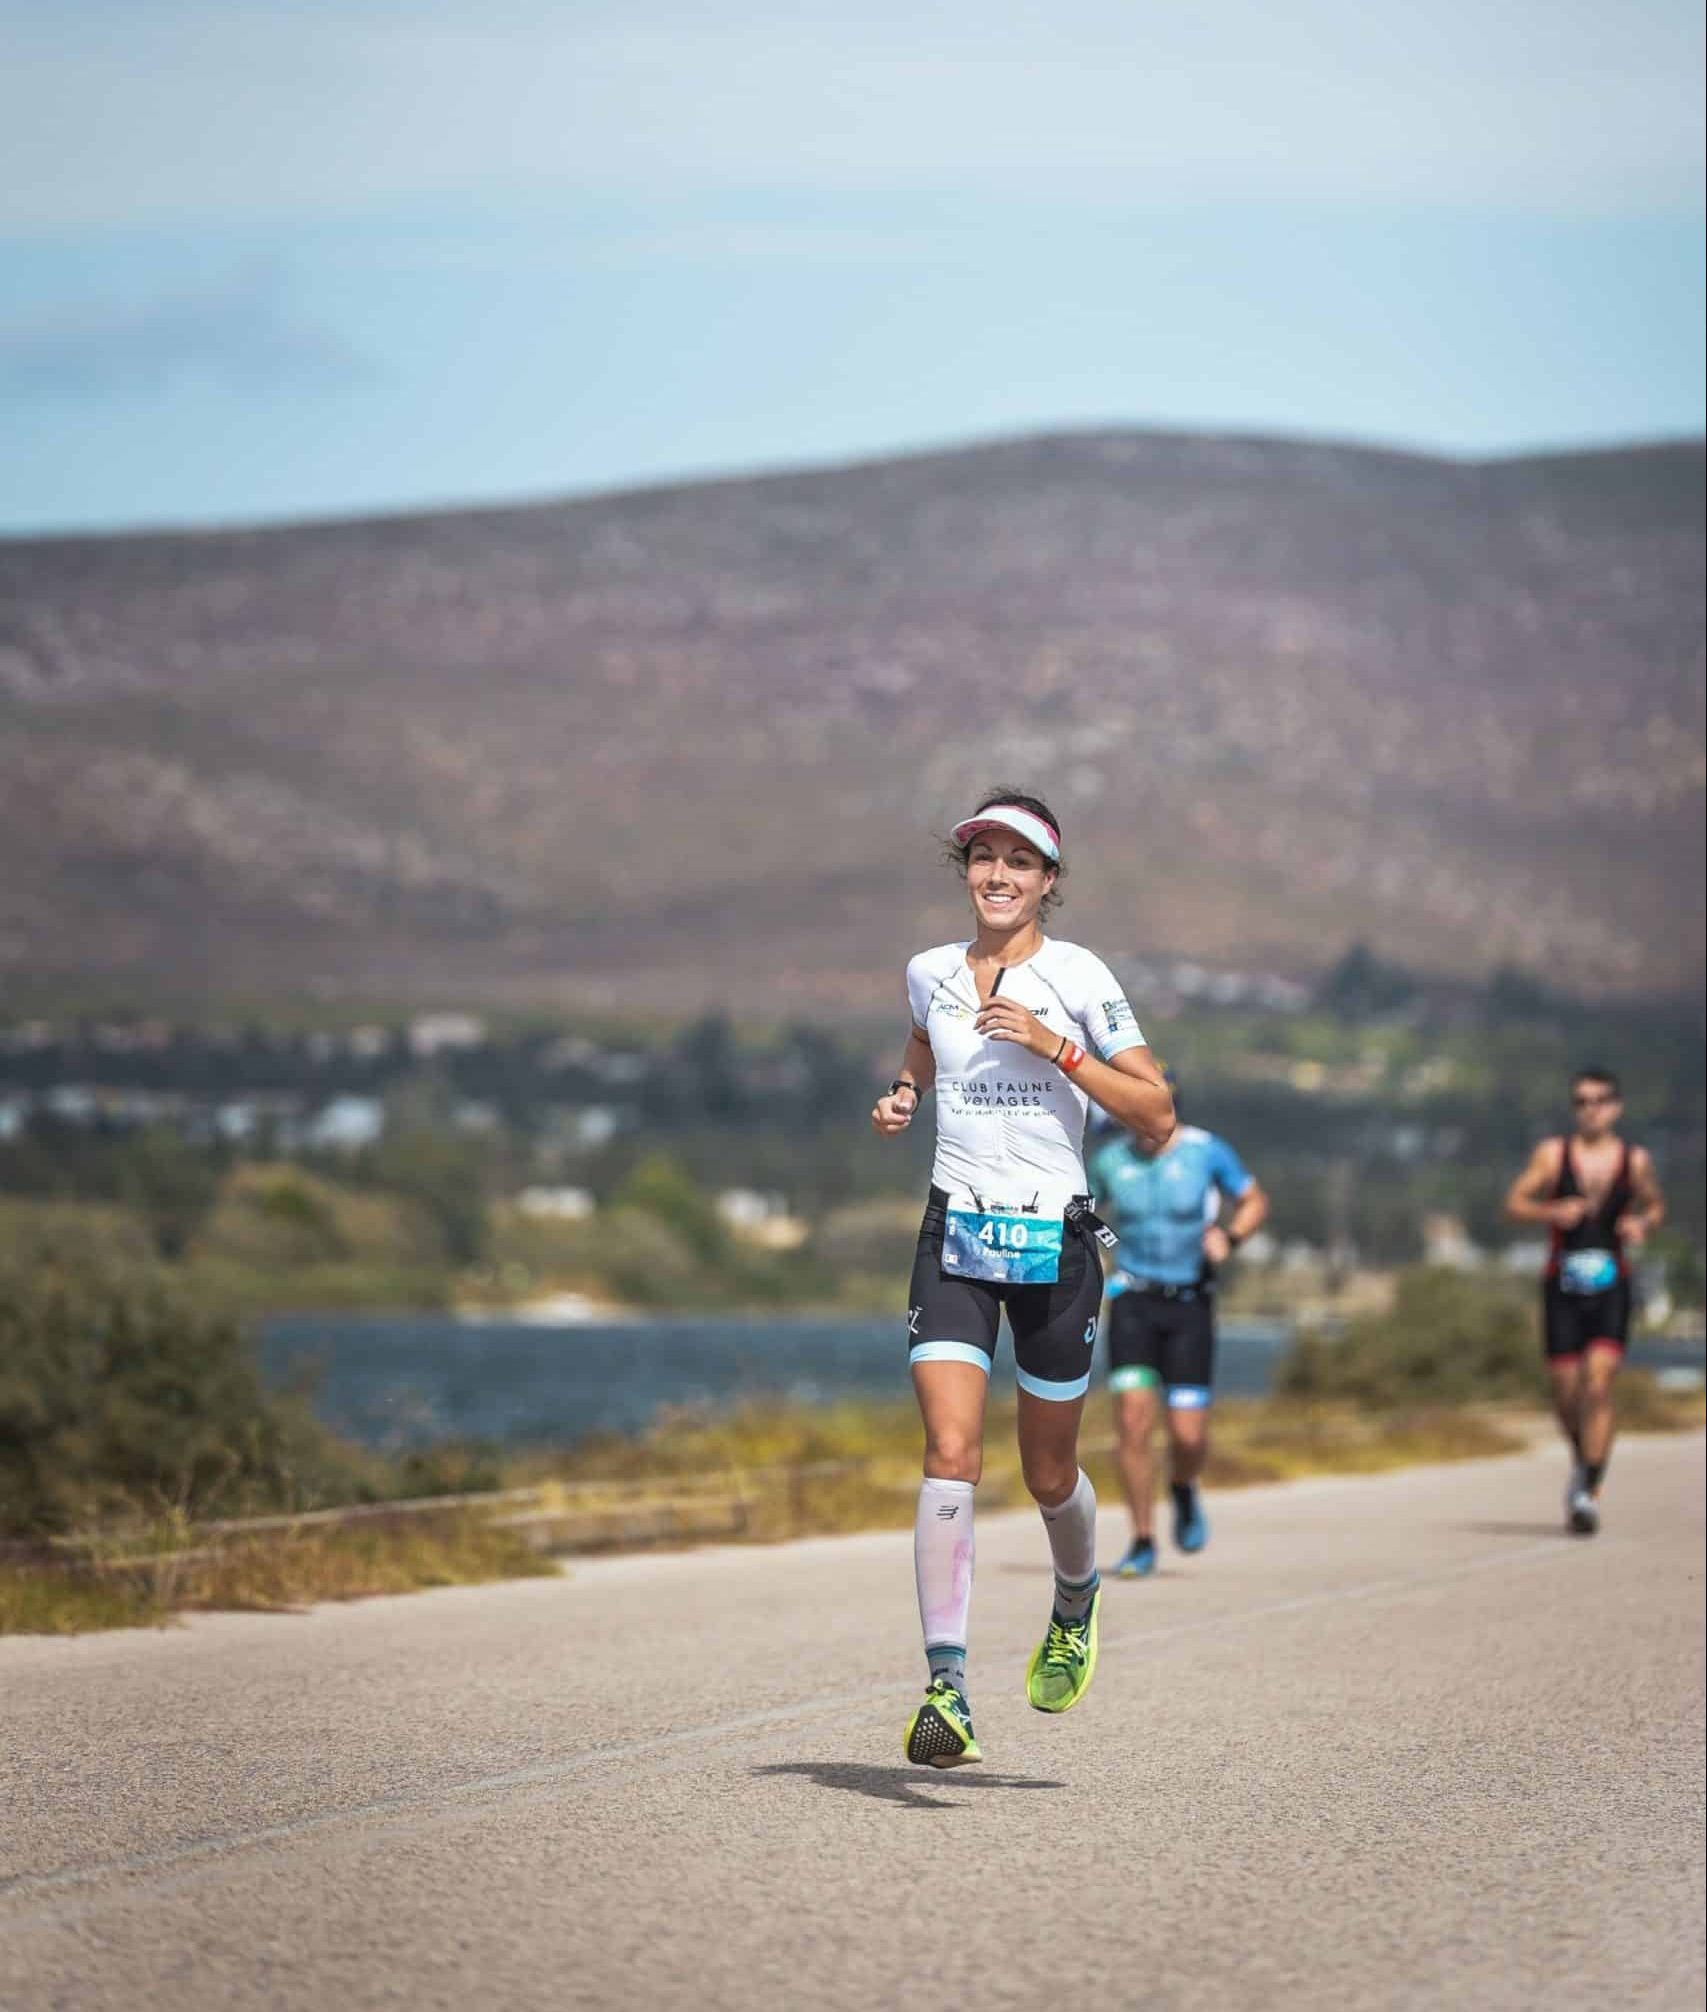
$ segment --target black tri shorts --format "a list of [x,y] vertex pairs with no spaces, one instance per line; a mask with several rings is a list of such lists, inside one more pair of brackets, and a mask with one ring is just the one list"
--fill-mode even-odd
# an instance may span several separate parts
[[1212,1401],[1215,1355],[1213,1293],[1193,1288],[1171,1294],[1159,1289],[1129,1288],[1111,1295],[1107,1319],[1109,1384],[1112,1391],[1164,1388],[1170,1409],[1206,1409]]
[[1629,1280],[1622,1278],[1605,1291],[1587,1294],[1566,1292],[1556,1277],[1543,1281],[1543,1316],[1545,1356],[1548,1362],[1575,1359],[1592,1346],[1614,1346],[1621,1351],[1626,1347],[1632,1310],[1632,1292]]
[[1091,1231],[1082,1224],[1066,1223],[1057,1281],[1050,1284],[1012,1285],[945,1274],[941,1263],[947,1204],[947,1195],[933,1185],[921,1227],[912,1273],[907,1320],[910,1362],[963,1361],[989,1371],[995,1356],[1001,1313],[1005,1307],[1012,1336],[1018,1383],[1023,1390],[1047,1400],[1068,1401],[1082,1396],[1088,1387],[1103,1286],[1102,1270]]

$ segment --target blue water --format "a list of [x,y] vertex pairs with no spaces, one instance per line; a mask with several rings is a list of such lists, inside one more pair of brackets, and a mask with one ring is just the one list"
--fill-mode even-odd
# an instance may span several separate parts
[[[439,1315],[303,1315],[274,1319],[261,1331],[261,1357],[268,1376],[282,1380],[296,1367],[313,1364],[315,1409],[328,1424],[368,1445],[394,1450],[457,1437],[512,1444],[530,1441],[568,1443],[602,1430],[639,1431],[665,1406],[726,1404],[766,1394],[819,1403],[850,1395],[907,1397],[906,1331],[898,1319],[679,1319],[555,1327],[497,1321],[469,1324]],[[1217,1388],[1230,1396],[1265,1392],[1289,1331],[1280,1323],[1228,1321],[1220,1329]],[[1012,1357],[1004,1336],[994,1380],[998,1388],[1012,1387]]]
[[[664,1406],[724,1405],[767,1394],[820,1403],[850,1396],[906,1396],[905,1332],[896,1319],[784,1318],[634,1320],[618,1324],[553,1327],[502,1321],[467,1323],[439,1315],[358,1316],[330,1314],[277,1317],[262,1329],[262,1366],[275,1381],[312,1367],[315,1409],[334,1428],[370,1446],[392,1450],[463,1438],[502,1443],[572,1442],[598,1431],[640,1431]],[[1220,1322],[1216,1387],[1225,1396],[1265,1394],[1291,1333],[1285,1322],[1229,1319]],[[1650,1368],[1701,1366],[1702,1344],[1637,1342],[1631,1362]],[[994,1381],[999,1389],[1013,1386],[1011,1354],[1004,1334]]]

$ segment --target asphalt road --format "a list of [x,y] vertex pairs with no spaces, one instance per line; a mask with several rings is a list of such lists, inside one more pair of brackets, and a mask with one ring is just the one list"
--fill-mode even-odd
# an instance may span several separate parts
[[1703,1998],[1703,1440],[1622,1444],[1598,1540],[1560,1534],[1558,1453],[1356,1481],[1321,1481],[1213,1498],[1214,1544],[1147,1583],[1109,1585],[1098,1681],[1078,1711],[1054,1721],[1024,1707],[1023,1664],[1049,1599],[1044,1536],[1029,1513],[983,1521],[971,1684],[986,1765],[942,1777],[903,1764],[899,1736],[920,1676],[907,1533],[581,1564],[567,1578],[328,1608],[300,1617],[212,1617],[166,1632],[0,1644],[0,2004],[12,2008],[201,2008],[965,2007],[1077,2004],[1160,2007],[1696,2007]]

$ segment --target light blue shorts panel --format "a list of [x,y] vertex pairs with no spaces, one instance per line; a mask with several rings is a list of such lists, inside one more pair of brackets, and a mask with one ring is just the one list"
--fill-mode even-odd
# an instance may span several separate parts
[[1076,1379],[1052,1381],[1031,1374],[1022,1369],[1016,1369],[1016,1379],[1020,1389],[1036,1397],[1050,1401],[1067,1402],[1083,1396],[1088,1389],[1090,1379],[1088,1371]]
[[959,1362],[978,1367],[988,1376],[991,1370],[991,1358],[985,1351],[974,1345],[959,1341],[943,1339],[914,1343],[909,1350],[909,1364],[936,1362]]
[[1167,1405],[1170,1410],[1207,1410],[1213,1402],[1212,1392],[1209,1388],[1199,1385],[1169,1385],[1167,1389]]

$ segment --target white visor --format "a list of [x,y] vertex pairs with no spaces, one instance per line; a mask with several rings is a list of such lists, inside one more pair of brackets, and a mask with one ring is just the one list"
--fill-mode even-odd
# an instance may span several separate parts
[[1007,829],[1022,837],[1050,862],[1058,862],[1060,855],[1058,834],[1038,816],[1020,807],[1000,804],[991,806],[959,822],[952,828],[951,837],[955,846],[964,848],[979,832],[993,828]]

